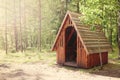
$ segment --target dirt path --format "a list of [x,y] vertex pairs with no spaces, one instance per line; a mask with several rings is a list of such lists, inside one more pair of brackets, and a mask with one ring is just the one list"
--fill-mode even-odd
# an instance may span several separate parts
[[120,78],[116,77],[103,76],[101,75],[87,73],[77,70],[68,69],[66,68],[55,65],[51,66],[46,64],[39,63],[35,63],[31,64],[33,63],[29,64],[27,63],[25,64],[4,64],[0,65],[0,80],[120,80]]

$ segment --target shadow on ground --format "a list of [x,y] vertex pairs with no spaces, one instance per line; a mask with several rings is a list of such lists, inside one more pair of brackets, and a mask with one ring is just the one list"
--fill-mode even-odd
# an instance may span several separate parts
[[1,68],[9,68],[11,67],[5,64],[1,64],[0,67]]
[[23,71],[22,69],[17,69],[19,70],[13,70],[8,73],[1,73],[0,78],[0,80],[2,79],[3,80],[7,80],[9,78],[15,80],[13,79],[18,80],[20,79],[21,80],[32,80],[30,79],[34,80],[32,79],[37,80],[45,80],[40,76],[45,76],[42,74],[38,74],[32,75]]
[[90,72],[92,74],[104,76],[113,77],[120,78],[120,64],[116,64],[110,63],[106,65],[104,65],[104,66],[102,70],[101,70]]
[[104,64],[103,69],[100,69],[100,66],[89,69],[85,69],[72,67],[66,66],[57,65],[57,67],[62,68],[62,67],[68,70],[77,71],[88,73],[96,75],[98,75],[110,77],[120,78],[120,64],[116,64],[115,62],[115,64],[111,63],[109,63],[105,65]]

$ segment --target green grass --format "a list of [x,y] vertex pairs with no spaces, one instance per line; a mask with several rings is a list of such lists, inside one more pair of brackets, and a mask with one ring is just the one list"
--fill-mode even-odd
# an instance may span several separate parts
[[[52,52],[44,50],[41,52],[40,52],[36,50],[28,50],[22,53],[20,52],[14,53],[9,53],[6,55],[4,51],[0,51],[0,63],[34,63],[38,62],[45,63],[49,65],[57,64],[56,63],[56,53],[54,52]],[[112,69],[119,69],[120,67],[120,60],[117,60],[118,56],[118,49],[116,48],[115,47],[114,51],[109,54],[109,63],[106,65],[104,65],[104,69],[106,70],[109,69],[107,70]],[[100,66],[92,68],[93,69],[81,69],[70,67],[63,66],[65,67],[62,67],[67,69],[74,70],[79,70],[81,72],[94,72],[99,71],[100,67]]]
[[9,53],[6,55],[4,51],[0,51],[0,63],[14,63],[12,62],[17,63],[27,63],[40,62],[40,61],[44,63],[45,62],[47,62],[49,64],[54,64],[56,60],[56,54],[53,52],[45,52],[47,51],[38,52],[37,50],[35,51],[31,51],[29,50],[22,53],[20,52],[14,53]]
[[118,58],[118,52],[119,54],[118,49],[119,48],[115,48],[114,47],[113,52],[109,53],[109,59],[114,59]]

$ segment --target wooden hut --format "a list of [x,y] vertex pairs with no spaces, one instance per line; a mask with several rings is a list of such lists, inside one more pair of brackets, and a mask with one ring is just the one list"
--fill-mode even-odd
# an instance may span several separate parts
[[107,64],[108,62],[108,51],[112,50],[111,49],[111,46],[108,41],[105,35],[100,27],[95,27],[97,28],[93,31],[91,31],[91,28],[80,23],[80,18],[81,14],[76,13],[68,11],[66,14],[64,19],[59,30],[55,40],[54,44],[52,48],[52,50],[57,52],[57,62],[58,64],[71,66],[85,68],[89,68],[100,65],[101,63],[103,64]]

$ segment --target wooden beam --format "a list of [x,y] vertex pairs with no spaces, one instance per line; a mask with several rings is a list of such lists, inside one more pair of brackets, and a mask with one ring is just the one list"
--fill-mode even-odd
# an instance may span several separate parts
[[72,27],[73,25],[74,24],[69,24],[66,26]]
[[68,35],[67,43],[68,45],[68,41],[71,39],[73,32],[74,34],[74,29],[72,29],[72,30],[69,36]]
[[[95,41],[93,42],[85,42],[85,45],[94,45],[99,43]],[[108,42],[98,42],[101,44],[105,44],[105,45],[110,43]]]
[[[98,49],[93,49],[95,50],[88,50],[89,52],[89,54],[98,54],[99,53]],[[101,49],[100,52],[107,52],[112,50],[109,48],[107,49]]]
[[75,44],[78,42],[75,40],[74,43]]

